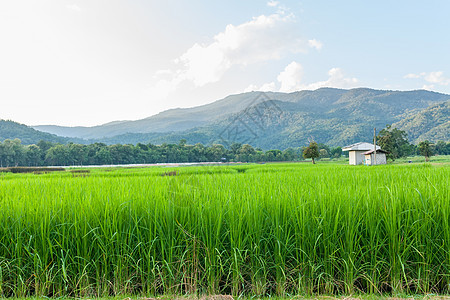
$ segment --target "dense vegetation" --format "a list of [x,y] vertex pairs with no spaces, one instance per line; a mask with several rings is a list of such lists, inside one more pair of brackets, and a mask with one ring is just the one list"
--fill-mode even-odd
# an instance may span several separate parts
[[[210,104],[193,108],[169,110],[143,120],[114,122],[100,126],[88,127],[36,126],[37,129],[65,136],[85,138],[91,142],[102,142],[107,144],[168,143],[176,143],[181,139],[186,139],[189,144],[230,144],[234,142],[248,143],[265,150],[274,149],[284,149],[301,145],[306,145],[311,137],[318,141],[336,147],[367,140],[374,128],[384,128],[387,123],[407,132],[411,142],[416,144],[426,139],[435,142],[439,140],[450,141],[449,104],[450,95],[421,90],[417,91],[386,91],[361,88],[349,90],[323,88],[313,91],[303,91],[291,93],[263,93],[255,92],[233,95]],[[234,134],[237,127],[239,134]]]
[[[8,139],[0,143],[0,167],[23,166],[70,166],[93,165],[140,164],[165,163],[208,162],[221,162],[225,161],[246,162],[295,161],[313,157],[308,155],[304,156],[306,146],[290,148],[283,150],[271,150],[265,151],[247,144],[233,143],[227,148],[220,144],[205,146],[201,144],[189,145],[183,140],[176,144],[167,144],[155,145],[151,144],[123,145],[119,144],[111,145],[96,143],[87,145],[70,143],[66,144],[57,144],[44,141],[31,145],[22,145],[19,139],[12,140]],[[406,142],[406,147],[403,143],[399,145],[390,142],[389,136],[384,136],[384,140],[380,138],[381,142],[386,141],[390,151],[397,154],[393,159],[408,155],[421,155],[419,148]],[[319,143],[314,157],[325,158],[340,158],[343,154],[341,147],[332,147]],[[446,143],[441,141],[435,144],[430,144],[430,154],[450,155],[450,142]]]
[[163,168],[94,170],[86,173],[62,172],[41,175],[0,173],[0,296],[84,296],[128,294],[158,294],[211,293],[262,295],[351,294],[356,292],[379,293],[447,293],[450,282],[450,230],[449,167],[424,164],[359,167],[340,165],[285,164],[281,165],[252,165],[209,167],[189,167],[174,169]]
[[25,125],[16,122],[5,120],[0,119],[0,141],[7,139],[13,139],[18,138],[25,144],[35,144],[42,140],[58,143],[67,143],[68,139],[51,134],[39,131]]
[[[98,143],[87,145],[68,143],[70,144],[58,144],[42,141],[34,145],[21,145],[20,140],[6,140],[0,144],[0,167],[21,166],[43,166],[47,165],[62,166],[136,164],[167,163],[202,162],[242,161],[246,162],[263,161],[293,161],[301,158],[302,148],[264,151],[247,144],[234,143],[228,150],[222,145],[205,146],[201,144],[187,145],[183,139],[177,144],[163,144],[158,146],[150,144],[124,145],[109,145]],[[331,155],[342,154],[340,147],[330,150]]]
[[401,120],[392,126],[400,128],[408,133],[410,140],[416,143],[426,140],[430,140],[434,141],[447,139],[448,140],[450,132],[450,101],[445,102],[432,105],[426,109],[418,112],[416,111],[406,113]]

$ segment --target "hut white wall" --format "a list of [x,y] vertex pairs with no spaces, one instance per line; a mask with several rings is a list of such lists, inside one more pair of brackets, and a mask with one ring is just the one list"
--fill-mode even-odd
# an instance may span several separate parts
[[364,154],[362,154],[366,152],[367,151],[360,151],[352,150],[354,151],[349,151],[349,164],[352,165],[358,165],[363,163],[364,158]]

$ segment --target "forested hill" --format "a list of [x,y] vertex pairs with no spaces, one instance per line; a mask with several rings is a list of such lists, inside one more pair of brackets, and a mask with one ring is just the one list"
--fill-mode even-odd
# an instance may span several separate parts
[[[248,143],[263,149],[283,149],[305,145],[312,138],[319,142],[333,146],[341,146],[355,142],[371,140],[374,126],[380,131],[389,123],[407,132],[411,142],[417,143],[425,139],[432,141],[449,141],[449,108],[450,95],[423,90],[409,91],[390,91],[361,88],[348,90],[331,88],[323,88],[313,91],[301,91],[292,93],[260,92],[252,92],[229,96],[204,106],[184,109],[172,109],[142,120],[132,121],[118,121],[99,126],[88,127],[35,126],[34,128],[63,136],[71,136],[73,141],[86,143],[101,142],[108,144],[167,143],[176,143],[185,138],[189,144],[218,144],[229,145],[233,142]],[[17,136],[26,143],[30,141]]]
[[450,132],[450,101],[446,101],[446,102],[435,104],[425,109],[418,112],[410,112],[405,114],[401,120],[393,124],[393,127],[396,127],[407,132],[410,140],[415,143],[425,140],[437,141],[439,140],[448,141]]
[[69,139],[52,134],[39,131],[27,126],[13,121],[0,119],[0,141],[7,139],[15,139],[17,138],[21,140],[23,144],[37,144],[41,140],[57,143],[66,143]]
[[360,128],[359,124],[367,124],[371,127],[378,127],[397,122],[401,120],[407,112],[422,110],[433,104],[450,100],[450,95],[421,90],[413,91],[390,91],[361,88],[348,90],[331,88],[323,88],[312,91],[302,91],[291,93],[266,92],[252,92],[232,95],[209,104],[191,108],[179,109],[171,109],[145,119],[134,121],[120,121],[92,127],[35,126],[35,129],[63,136],[97,140],[107,138],[112,138],[120,142],[120,136],[127,138],[127,134],[138,134],[142,133],[161,137],[161,141],[174,135],[178,137],[179,133],[188,134],[192,137],[198,135],[207,135],[208,142],[214,141],[218,133],[210,126],[225,126],[235,115],[245,114],[249,108],[268,100],[278,101],[281,109],[287,109],[282,120],[275,121],[285,128],[279,128],[283,145],[294,143],[303,142],[305,137],[326,138],[330,143],[337,144],[355,141],[365,132],[366,128]]
[[165,143],[175,143],[182,139],[187,139],[188,143],[197,143],[210,144],[214,143],[229,144],[234,141],[250,143],[263,149],[283,149],[307,144],[309,138],[313,138],[317,141],[334,146],[341,146],[355,142],[371,140],[373,128],[382,129],[388,124],[393,124],[407,132],[411,142],[417,143],[424,139],[449,141],[448,105],[450,96],[426,91],[395,92],[364,89],[344,90],[327,88],[313,91],[288,94],[276,93],[266,93],[270,99],[277,99],[251,105],[245,109],[219,118],[215,121],[199,127],[183,131],[139,133],[131,133],[100,139],[107,144],[122,143],[133,143],[149,141],[156,144]]

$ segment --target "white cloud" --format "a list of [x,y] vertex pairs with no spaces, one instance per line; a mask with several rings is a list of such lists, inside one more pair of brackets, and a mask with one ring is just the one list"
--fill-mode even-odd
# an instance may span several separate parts
[[260,91],[264,92],[273,91],[276,89],[276,83],[274,82],[269,82],[271,83],[266,83],[260,86],[256,85],[253,84],[248,86],[243,92]]
[[418,74],[410,73],[406,75],[405,74],[404,78],[412,79],[416,78],[420,78],[420,75]]
[[267,4],[269,7],[275,7],[279,5],[279,3],[280,2],[276,1],[271,0],[273,1],[268,1]]
[[422,89],[431,89],[435,88],[435,84],[442,85],[446,86],[450,84],[450,78],[445,77],[443,71],[435,71],[433,72],[422,72],[418,74],[411,73],[404,76],[404,78],[411,79],[422,79],[431,84],[425,84]]
[[328,76],[329,76],[328,80],[324,81],[321,81],[309,84],[305,86],[303,86],[303,89],[307,89],[312,90],[317,89],[323,87],[346,88],[352,88],[356,87],[359,83],[359,81],[357,78],[353,78],[345,77],[344,73],[343,73],[342,69],[338,68],[333,68],[328,71]]
[[277,79],[280,84],[281,84],[280,91],[285,92],[291,92],[297,90],[301,87],[301,83],[303,75],[303,69],[302,65],[294,61],[289,64],[289,65],[285,67],[284,71],[283,71],[278,75]]
[[66,5],[67,8],[75,11],[80,12],[81,10],[81,8],[76,4],[70,4]]
[[204,45],[196,44],[186,51],[176,62],[182,65],[186,78],[192,81],[197,86],[202,86],[206,84],[220,80],[225,72],[235,65],[240,65],[244,66],[255,63],[279,59],[286,53],[297,53],[305,50],[305,43],[295,36],[293,36],[290,26],[291,17],[278,14],[274,14],[268,16],[262,15],[250,21],[237,26],[232,25],[228,25],[224,31],[216,35],[212,43]]
[[[294,61],[285,67],[285,68],[277,77],[280,92],[292,92],[302,90],[314,90],[323,87],[348,88],[353,88],[359,86],[359,80],[356,78],[346,77],[343,71],[339,68],[333,68],[328,71],[329,78],[327,80],[306,84],[303,82],[304,74],[303,66],[299,63]],[[276,91],[276,82],[272,82],[261,85],[263,86],[252,85],[248,86],[243,92],[256,91]]]
[[439,71],[435,72],[429,72],[429,73],[424,75],[424,79],[428,82],[432,83],[436,83],[442,85],[448,85],[450,82],[450,78],[447,78],[443,76],[443,72],[442,71]]
[[312,40],[308,40],[308,46],[312,48],[314,48],[318,50],[321,50],[323,46],[323,43],[315,39],[310,39]]
[[185,68],[183,74],[186,78],[190,80],[197,86],[202,86],[208,83],[217,82],[222,76],[232,65],[231,61],[225,54],[218,43],[214,43],[206,47],[196,44],[181,56],[176,62],[183,64]]
[[276,89],[276,85],[275,82],[271,82],[269,83],[263,84],[260,88],[259,90],[262,91],[274,91]]
[[[262,15],[239,25],[227,25],[224,31],[217,34],[210,43],[204,44],[196,43],[178,58],[174,60],[175,66],[174,70],[160,70],[154,76],[164,76],[163,83],[155,85],[164,86],[167,82],[167,75],[171,75],[171,80],[174,86],[186,81],[193,83],[197,87],[201,87],[207,84],[217,82],[222,79],[223,75],[234,66],[246,66],[251,64],[280,59],[290,53],[306,52],[309,43],[298,36],[298,28],[296,28],[293,15],[279,12],[268,16]],[[268,89],[268,86],[261,86]]]
[[159,70],[155,72],[155,77],[165,75],[169,75],[173,74],[172,70],[168,69],[162,69],[164,70]]
[[175,91],[182,80],[182,78],[178,77],[180,78],[170,79],[171,80],[166,79],[162,79],[158,80],[156,84],[152,86],[150,86],[147,90],[147,92],[151,98],[162,100],[160,99],[166,99],[171,93]]
[[359,83],[358,78],[353,78],[345,77],[343,71],[339,68],[333,68],[328,71],[329,78],[327,80],[306,84],[303,83],[303,74],[304,74],[302,65],[296,62],[292,62],[278,75],[277,79],[280,84],[280,92],[291,92],[301,90],[314,90],[323,87],[348,88],[356,87]]

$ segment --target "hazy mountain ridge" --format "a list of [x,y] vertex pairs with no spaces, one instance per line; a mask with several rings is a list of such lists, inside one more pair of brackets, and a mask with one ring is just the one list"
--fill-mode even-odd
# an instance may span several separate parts
[[12,139],[19,138],[23,144],[36,144],[41,140],[45,140],[50,142],[61,143],[65,143],[69,141],[69,139],[52,134],[36,130],[26,125],[22,124],[9,120],[4,120],[0,119],[0,141],[4,141],[6,139]]
[[50,125],[38,125],[32,127],[38,130],[63,136],[90,139],[101,139],[129,133],[154,133],[161,132],[182,131],[205,125],[219,118],[241,111],[250,105],[261,93],[255,92],[235,95],[231,95],[223,99],[204,105],[191,108],[179,108],[167,110],[155,115],[144,119],[133,121],[110,122],[105,124],[91,127],[70,127]]
[[[337,146],[370,139],[374,127],[380,130],[388,124],[395,124],[403,118],[427,110],[431,102],[438,107],[442,107],[442,102],[434,102],[450,98],[446,95],[424,91],[398,92],[363,89],[351,90],[347,94],[345,90],[327,89],[321,89],[321,96],[313,92],[285,94],[270,94],[284,100],[272,100],[270,104],[278,106],[280,113],[262,113],[268,106],[262,103],[207,125],[182,132],[135,134],[127,134],[102,140],[107,143],[147,141],[158,144],[163,143],[176,143],[183,138],[187,139],[188,143],[200,142],[205,144],[216,143],[228,144],[233,141],[227,139],[227,128],[240,126],[241,130],[240,136],[236,137],[238,142],[249,142],[264,149],[293,147],[306,144],[309,138],[313,138],[317,141]],[[441,129],[442,125],[436,121],[437,127],[433,127],[426,131],[428,140],[449,140],[448,132]],[[405,127],[411,138],[411,142],[417,141],[412,131]],[[255,124],[254,120],[266,116],[261,124]],[[430,124],[434,123],[433,116],[429,115],[428,120]],[[445,117],[447,112],[442,112],[440,116]],[[439,132],[442,134],[434,136],[433,132]]]
[[[171,109],[145,119],[134,121],[119,121],[93,127],[77,127],[39,126],[33,127],[67,136],[83,137],[89,142],[103,141],[108,144],[121,143],[176,143],[181,139],[185,139],[191,144],[199,142],[204,144],[219,143],[228,144],[234,141],[253,144],[264,149],[293,147],[306,144],[310,138],[329,145],[338,146],[369,139],[374,127],[380,130],[390,123],[408,133],[411,142],[416,142],[422,139],[437,140],[449,140],[448,102],[449,95],[422,90],[412,91],[389,91],[360,88],[348,90],[332,88],[322,88],[314,91],[302,91],[290,93],[266,92],[268,93],[254,92],[233,95],[206,105],[185,109]],[[235,127],[244,132],[234,138],[227,131]]]
[[[282,149],[306,144],[310,138],[323,143],[336,146],[354,143],[358,141],[370,139],[374,127],[381,129],[387,125],[400,121],[404,114],[414,109],[419,110],[426,109],[430,103],[441,100],[450,98],[449,96],[425,91],[401,92],[381,91],[362,89],[350,90],[348,94],[344,90],[328,89],[321,89],[319,93],[312,93],[317,98],[302,92],[295,102],[273,101],[283,113],[277,114],[267,114],[264,128],[260,128],[253,120],[261,117],[260,112],[256,114],[257,108],[252,108],[243,113],[239,113],[204,127],[187,131],[182,134],[173,133],[160,137],[154,137],[155,141],[167,141],[176,142],[176,139],[185,137],[190,142],[200,141],[204,142],[232,143],[224,138],[224,129],[233,124],[237,118],[244,131],[239,138],[243,142],[251,142],[264,149],[269,149],[274,147]],[[290,94],[286,94],[280,99],[292,101],[289,96],[297,96]],[[442,140],[449,140],[448,133],[438,136]],[[260,107],[259,111],[264,110],[264,107]],[[430,140],[435,140],[431,135]]]

